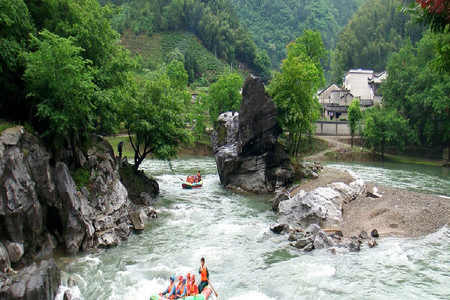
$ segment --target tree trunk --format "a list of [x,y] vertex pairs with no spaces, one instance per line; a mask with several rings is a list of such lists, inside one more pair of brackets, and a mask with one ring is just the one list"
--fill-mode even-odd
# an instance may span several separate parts
[[75,169],[80,168],[82,167],[81,160],[78,154],[78,148],[76,136],[73,132],[71,135],[70,133],[70,145],[72,150],[72,154],[74,159],[75,165]]
[[353,149],[354,143],[354,136],[352,133],[351,138],[351,149]]

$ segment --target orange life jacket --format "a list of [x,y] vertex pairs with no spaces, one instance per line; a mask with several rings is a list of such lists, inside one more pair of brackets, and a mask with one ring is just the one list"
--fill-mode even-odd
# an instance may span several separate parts
[[205,266],[203,267],[201,267],[201,281],[208,281],[207,274],[207,267]]
[[[171,290],[172,290],[173,286],[175,283],[176,282],[172,282],[169,287],[168,289],[168,293],[166,294],[170,294]],[[177,295],[172,295],[167,299],[175,299],[175,296]]]
[[[178,295],[176,296],[181,295],[182,295],[186,288],[186,285],[180,284],[177,287],[177,293]],[[184,296],[186,296],[187,293],[186,292]]]
[[199,294],[198,288],[197,284],[193,283],[192,283],[190,287],[189,294],[191,295],[195,295]]

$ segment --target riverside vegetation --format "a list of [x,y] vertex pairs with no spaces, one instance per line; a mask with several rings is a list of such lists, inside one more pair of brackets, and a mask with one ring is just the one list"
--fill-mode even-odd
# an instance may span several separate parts
[[[143,175],[139,168],[147,157],[169,160],[176,156],[177,147],[203,139],[206,128],[216,125],[217,116],[225,111],[238,109],[241,99],[239,92],[245,74],[254,73],[269,81],[268,92],[278,106],[278,122],[284,131],[274,151],[286,147],[294,157],[303,146],[304,136],[312,136],[311,123],[319,116],[314,92],[324,85],[328,53],[324,50],[334,44],[325,33],[337,32],[334,22],[324,31],[325,43],[318,31],[306,29],[292,37],[279,72],[270,73],[272,62],[264,49],[259,49],[229,1],[203,1],[191,0],[155,1],[33,0],[0,0],[0,90],[0,117],[10,122],[2,126],[0,180],[2,184],[0,218],[1,230],[1,271],[23,266],[37,258],[44,258],[60,245],[68,254],[117,245],[128,238],[136,220],[154,216],[151,206],[153,196],[159,192],[157,183]],[[331,68],[338,74],[345,67],[362,67],[358,61],[353,62],[347,57],[357,57],[358,47],[345,48],[344,33],[358,28],[357,15],[365,15],[366,21],[375,24],[380,16],[387,20],[378,36],[385,36],[389,24],[401,33],[401,44],[395,31],[362,53],[371,56],[372,50],[385,42],[391,46],[379,56],[380,66],[386,65],[390,76],[382,88],[385,98],[383,107],[366,110],[364,136],[373,148],[407,144],[448,147],[449,127],[448,19],[442,17],[443,12],[422,1],[410,8],[424,23],[432,23],[429,32],[419,26],[413,38],[405,28],[411,18],[391,9],[393,1],[372,0],[364,3],[344,30],[331,57]],[[25,295],[54,295],[59,278],[54,263],[49,262],[27,268],[18,276],[2,276],[2,293],[19,298]],[[124,165],[121,171],[111,146],[97,135],[116,134],[120,129],[126,133],[135,166]],[[124,46],[132,47],[132,39],[149,36],[145,41],[160,52],[152,57],[136,50],[141,56],[132,56]],[[273,187],[280,187],[292,178],[287,156],[281,155],[287,176],[274,176]],[[364,33],[356,30],[352,39],[364,41]],[[354,9],[363,1],[352,1],[349,5]],[[369,13],[373,3],[380,14]],[[319,12],[324,10],[310,4],[309,9]],[[317,18],[310,21],[323,29]],[[14,286],[13,279],[26,280]],[[402,72],[405,63],[408,68],[405,77]],[[138,192],[138,186],[150,188]],[[46,284],[33,284],[42,279]]]

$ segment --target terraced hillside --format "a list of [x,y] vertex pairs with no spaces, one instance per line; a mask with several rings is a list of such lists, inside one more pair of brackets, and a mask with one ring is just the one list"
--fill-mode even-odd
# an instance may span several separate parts
[[190,56],[195,61],[197,72],[196,77],[202,77],[208,81],[213,81],[228,68],[227,64],[216,57],[204,47],[199,39],[192,33],[184,31],[169,31],[156,33],[150,36],[143,34],[136,34],[128,30],[122,34],[121,40],[123,45],[130,50],[133,55],[141,55],[144,65],[151,69],[156,68],[159,64],[168,62],[170,56],[177,48],[184,57]]

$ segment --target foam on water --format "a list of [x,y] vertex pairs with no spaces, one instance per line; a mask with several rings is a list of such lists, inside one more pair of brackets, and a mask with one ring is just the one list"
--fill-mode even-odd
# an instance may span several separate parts
[[[365,247],[358,253],[349,253],[347,249],[337,249],[336,256],[324,249],[306,253],[292,247],[285,236],[273,234],[269,229],[270,224],[277,221],[277,217],[267,202],[268,197],[257,195],[243,195],[227,191],[220,185],[213,158],[195,160],[175,161],[171,171],[166,162],[146,161],[143,167],[159,181],[162,194],[155,203],[160,217],[151,222],[142,234],[131,236],[129,241],[101,253],[59,258],[66,283],[68,277],[73,276],[78,285],[81,299],[148,299],[151,294],[160,292],[167,287],[171,275],[177,276],[195,272],[197,278],[200,257],[205,257],[210,273],[210,280],[222,299],[323,299],[327,298],[414,299],[450,299],[450,287],[448,275],[450,271],[450,231],[446,228],[420,239],[380,238],[378,247],[371,249]],[[195,191],[181,190],[179,178],[194,172],[201,169],[207,183],[200,189]]]
[[260,292],[255,291],[251,291],[251,292],[244,293],[244,294],[231,297],[230,300],[249,300],[253,299],[264,300],[275,300],[278,298],[272,298]]

